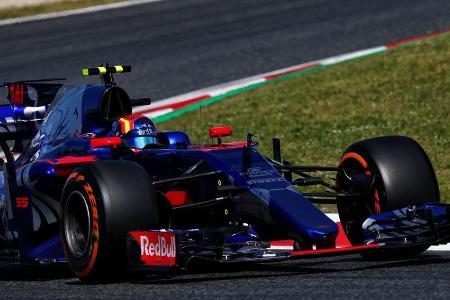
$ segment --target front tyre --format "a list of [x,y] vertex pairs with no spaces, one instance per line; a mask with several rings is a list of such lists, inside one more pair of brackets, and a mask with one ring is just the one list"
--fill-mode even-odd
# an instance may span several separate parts
[[[361,141],[354,144],[346,149],[340,160],[337,181],[338,192],[361,194],[361,196],[352,198],[344,197],[338,197],[338,211],[342,225],[351,243],[355,245],[363,243],[362,224],[370,215],[426,202],[439,202],[439,190],[434,170],[428,157],[420,145],[412,139],[404,136],[384,136]],[[387,250],[377,257],[371,254],[371,258],[396,258],[416,255],[426,250],[428,245],[399,249]]]
[[94,163],[83,165],[75,169],[69,177],[64,187],[61,203],[61,216],[60,229],[63,247],[69,265],[77,277],[84,281],[101,281],[113,279],[125,272],[127,267],[126,238],[128,232],[139,229],[144,230],[158,227],[158,210],[152,183],[144,169],[137,163],[126,161],[100,161]]

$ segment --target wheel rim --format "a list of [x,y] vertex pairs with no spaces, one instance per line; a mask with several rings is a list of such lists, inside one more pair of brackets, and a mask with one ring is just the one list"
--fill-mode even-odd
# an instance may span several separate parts
[[77,258],[82,258],[89,248],[91,236],[91,224],[89,207],[85,197],[79,191],[74,191],[69,196],[65,207],[64,220],[64,234],[68,249],[71,255]]
[[[367,198],[356,198],[351,201],[351,203],[344,204],[345,199],[338,199],[338,210],[340,214],[341,220],[347,235],[354,245],[362,242],[362,237],[361,226],[368,216],[381,212],[379,193],[376,187],[371,197]],[[371,176],[372,174],[368,164],[364,158],[358,154],[353,152],[349,152],[341,158],[339,165],[341,176],[337,176],[337,184],[343,191],[354,192],[348,184],[344,184],[344,178],[350,175],[359,175]]]

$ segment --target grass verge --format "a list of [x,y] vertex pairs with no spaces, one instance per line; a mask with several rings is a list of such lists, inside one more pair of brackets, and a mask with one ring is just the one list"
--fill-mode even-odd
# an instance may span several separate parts
[[60,1],[51,3],[29,6],[0,9],[0,19],[5,19],[12,18],[29,16],[48,13],[57,12],[67,10],[83,8],[96,5],[107,4],[119,2],[123,2],[125,0],[62,0]]
[[257,135],[261,152],[271,155],[271,138],[277,136],[282,139],[283,159],[302,164],[313,164],[336,165],[343,150],[353,142],[371,137],[385,135],[407,135],[418,141],[428,153],[432,161],[440,183],[441,197],[445,202],[450,202],[450,35],[445,35],[414,44],[397,48],[381,54],[344,63],[303,76],[273,83],[250,92],[246,92],[221,102],[184,115],[160,125],[160,129],[183,129],[188,133],[194,143],[203,143],[208,141],[207,134],[208,127],[220,125],[233,125],[234,139],[243,139],[248,131]]

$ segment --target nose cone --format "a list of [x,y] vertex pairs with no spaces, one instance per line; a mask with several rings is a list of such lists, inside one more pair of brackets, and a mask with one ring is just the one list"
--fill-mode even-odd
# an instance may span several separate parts
[[[328,232],[321,231],[313,229],[308,229],[307,232],[309,237],[314,240],[323,240],[327,239],[331,236],[335,236],[334,232],[331,232],[330,234],[329,230],[327,230]],[[328,227],[327,229],[329,229]]]
[[338,233],[338,228],[335,222],[329,218],[301,194],[294,189],[289,187],[286,188],[266,190],[262,194],[261,189],[253,190],[254,194],[260,197],[260,199],[266,203],[271,211],[282,218],[300,235],[305,238],[310,240],[310,242],[317,242],[326,240],[335,239]]

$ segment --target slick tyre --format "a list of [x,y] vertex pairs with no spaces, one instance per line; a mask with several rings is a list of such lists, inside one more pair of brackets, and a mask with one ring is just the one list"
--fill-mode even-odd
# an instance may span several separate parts
[[99,161],[76,168],[68,178],[63,190],[61,202],[61,216],[60,229],[63,248],[69,265],[77,277],[84,281],[91,282],[98,282],[118,279],[126,271],[127,265],[126,236],[128,232],[134,230],[155,228],[158,224],[158,210],[152,183],[144,169],[137,163],[126,161]]
[[[340,160],[337,175],[337,182],[338,192],[356,193],[363,194],[364,196],[348,198],[344,197],[338,197],[338,209],[340,220],[347,235],[353,245],[362,244],[363,240],[361,225],[372,214],[388,211],[426,202],[439,202],[439,189],[434,170],[428,157],[420,145],[411,138],[402,136],[384,136],[357,142],[346,149]],[[391,250],[365,256],[369,258],[396,258],[416,255],[426,250],[428,246],[422,246]],[[355,180],[351,181],[349,177],[356,179],[360,178],[360,184],[355,184]]]

